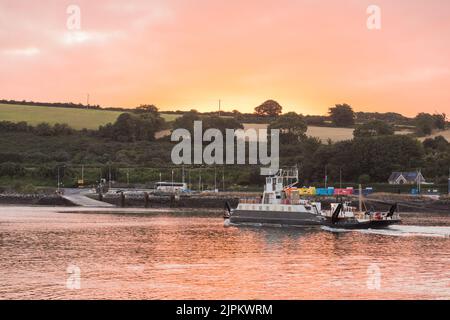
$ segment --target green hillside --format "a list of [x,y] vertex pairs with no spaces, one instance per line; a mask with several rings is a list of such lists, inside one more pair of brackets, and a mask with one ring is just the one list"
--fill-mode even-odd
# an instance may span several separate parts
[[[51,124],[60,123],[66,123],[71,127],[75,129],[96,129],[101,125],[109,123],[113,123],[122,112],[120,111],[101,110],[89,109],[50,107],[40,106],[15,105],[7,104],[0,104],[0,121],[7,121],[16,122],[25,121],[31,125],[35,125],[39,123],[46,122]],[[166,121],[174,120],[179,115],[169,114],[161,114]]]

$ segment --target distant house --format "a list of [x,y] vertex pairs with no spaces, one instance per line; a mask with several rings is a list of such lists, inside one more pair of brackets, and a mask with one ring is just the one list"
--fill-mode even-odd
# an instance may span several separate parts
[[392,172],[392,173],[388,179],[389,184],[410,184],[425,183],[425,179],[421,173],[419,172]]

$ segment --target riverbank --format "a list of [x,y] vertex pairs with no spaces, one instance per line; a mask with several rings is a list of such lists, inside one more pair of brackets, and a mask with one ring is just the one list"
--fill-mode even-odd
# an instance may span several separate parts
[[[236,207],[240,198],[258,198],[261,194],[252,192],[227,192],[225,193],[209,193],[185,195],[171,195],[135,193],[134,194],[108,193],[104,195],[100,198],[98,194],[89,194],[87,197],[120,207],[129,208],[182,208],[209,209],[223,209],[227,201],[231,207]],[[445,197],[438,200],[423,196],[402,195],[385,193],[376,193],[366,197],[364,201],[366,209],[385,211],[394,203],[398,204],[400,212],[450,213],[450,197]],[[0,194],[0,204],[11,205],[40,205],[63,206],[76,206],[68,200],[56,194],[25,194],[9,193],[7,194]],[[309,199],[322,202],[322,208],[328,208],[332,202],[336,201],[336,197],[312,197]],[[357,196],[350,198],[354,206],[358,204]]]

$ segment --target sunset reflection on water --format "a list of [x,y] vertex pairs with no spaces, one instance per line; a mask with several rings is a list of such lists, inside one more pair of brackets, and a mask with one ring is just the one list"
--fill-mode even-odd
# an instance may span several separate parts
[[[2,274],[0,281],[0,298],[65,299],[83,298],[90,299],[393,299],[423,298],[428,299],[450,299],[450,240],[448,236],[404,235],[400,236],[354,232],[333,233],[317,229],[249,228],[223,227],[222,219],[214,217],[180,216],[163,213],[155,215],[132,215],[59,213],[53,208],[25,208],[1,207],[0,228],[2,236],[0,243],[0,267]],[[67,269],[70,264],[80,268],[80,290],[66,288]],[[431,223],[434,217],[430,217],[426,220]]]

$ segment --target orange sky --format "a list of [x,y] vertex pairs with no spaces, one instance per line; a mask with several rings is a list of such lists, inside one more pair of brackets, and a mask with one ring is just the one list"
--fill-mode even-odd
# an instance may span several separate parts
[[[309,114],[324,114],[332,104],[346,102],[359,111],[398,112],[411,116],[419,112],[450,112],[450,0],[341,0],[292,0],[288,1],[248,0],[242,1],[230,0],[92,1],[50,1],[0,0],[0,98],[21,100],[86,102],[86,93],[90,93],[92,104],[132,107],[145,103],[154,104],[163,110],[185,109],[216,110],[218,98],[222,100],[222,109],[249,112],[266,99],[275,99],[288,111]],[[67,7],[75,3],[81,8],[81,28],[78,32],[67,29]],[[376,3],[381,9],[381,30],[370,30],[366,27],[367,7]]]

